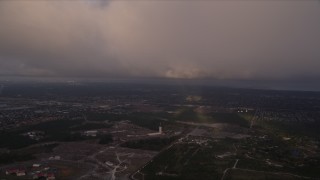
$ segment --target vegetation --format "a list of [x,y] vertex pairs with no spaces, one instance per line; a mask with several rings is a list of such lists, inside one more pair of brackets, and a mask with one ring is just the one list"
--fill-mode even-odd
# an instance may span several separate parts
[[55,135],[53,138],[55,138],[52,140],[56,140],[66,142],[80,141],[88,139],[90,137],[86,137],[84,136],[80,133],[75,133],[67,132],[63,132],[65,133],[60,133]]
[[237,169],[230,169],[230,170],[226,177],[225,178],[226,180],[237,179],[264,179],[281,180],[285,179],[288,180],[301,180],[306,178],[300,178],[289,174],[273,173],[260,171],[252,171]]
[[119,114],[105,113],[86,113],[86,118],[90,121],[108,121],[106,120],[111,121],[118,121],[122,119],[122,116],[118,115]]
[[176,140],[176,137],[162,138],[164,137],[153,137],[155,138],[142,139],[138,140],[128,141],[120,145],[123,147],[127,147],[129,148],[138,149],[149,150],[158,151],[162,149],[166,146],[167,146],[172,143],[172,142]]
[[63,120],[50,121],[41,123],[30,127],[29,130],[32,131],[37,130],[45,132],[47,134],[53,135],[59,133],[67,131],[73,126],[80,124],[84,121],[82,120],[75,120],[61,119]]
[[210,119],[209,118],[208,116],[200,116],[200,114],[196,113],[193,108],[182,108],[178,110],[174,117],[175,120],[184,121],[202,121],[206,119]]
[[[79,141],[87,139],[92,137],[85,137],[78,133],[70,132],[75,129],[72,128],[82,122],[81,120],[58,120],[52,121],[45,122],[20,129],[15,131],[9,132],[2,132],[0,135],[0,148],[18,149],[29,146],[38,142],[40,141],[33,140],[27,136],[21,135],[30,131],[40,131],[44,132],[45,137],[39,142],[58,141],[68,142],[73,141]],[[92,128],[97,125],[90,124],[86,127]],[[80,126],[79,129],[85,130],[84,126]],[[107,124],[103,127],[110,127]]]
[[0,134],[0,148],[18,149],[24,147],[31,145],[36,143],[36,141],[31,139],[28,137],[12,132],[13,133],[4,133]]
[[194,108],[183,108],[179,110],[178,110],[177,114],[173,117],[175,120],[182,121],[189,121],[201,123],[226,123],[238,125],[244,127],[248,127],[249,125],[248,121],[243,117],[240,115],[236,113],[200,113],[195,111]]
[[43,153],[49,153],[53,151],[53,149],[59,145],[58,143],[48,143],[44,144],[36,145],[34,146],[25,148],[20,151],[23,151],[25,153],[35,154],[38,153],[36,154]]
[[302,136],[300,137],[307,136],[317,138],[319,138],[320,140],[320,135],[319,131],[320,127],[320,123],[319,122],[313,123],[303,122],[299,123],[283,122],[276,121],[266,122],[265,121],[263,122],[259,121],[261,122],[258,122],[260,126],[262,126],[265,128],[269,128],[270,131],[277,132],[283,132],[289,134],[293,136]]
[[6,152],[8,153],[4,153],[0,154],[0,163],[2,164],[6,164],[16,162],[25,161],[35,159],[35,158],[32,154],[26,153]]
[[78,125],[80,126],[75,126],[70,129],[74,130],[86,130],[99,129],[108,128],[112,127],[112,124],[100,123],[85,123],[87,124]]
[[149,129],[157,131],[160,124],[160,123],[164,125],[172,122],[163,121],[160,116],[159,118],[158,113],[134,113],[130,115],[130,118],[128,118],[133,124]]
[[235,124],[243,127],[247,127],[249,126],[248,121],[240,116],[236,113],[212,113],[214,114],[210,114],[214,122],[223,123]]
[[103,135],[100,137],[99,144],[108,144],[113,142],[113,138],[111,134],[107,134]]
[[79,133],[74,133],[70,131],[74,125],[81,124],[82,120],[58,120],[56,121],[45,122],[40,124],[35,125],[32,127],[30,127],[30,130],[37,130],[42,131],[45,133],[45,137],[42,141],[44,142],[49,141],[78,141],[86,139]]
[[[235,160],[231,159],[220,160],[215,157],[218,153],[225,152],[227,150],[231,150],[230,147],[232,148],[232,142],[228,140],[223,143],[217,143],[211,142],[210,146],[202,147],[197,144],[177,144],[170,148],[162,152],[154,158],[153,162],[149,163],[142,171],[145,175],[145,179],[160,179],[158,180],[167,179],[191,179],[217,179],[221,178],[223,171],[227,168],[232,166]],[[158,172],[162,172],[162,175],[157,174]]]

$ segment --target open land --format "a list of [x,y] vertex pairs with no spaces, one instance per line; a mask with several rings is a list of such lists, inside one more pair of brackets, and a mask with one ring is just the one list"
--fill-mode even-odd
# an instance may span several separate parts
[[320,118],[320,93],[313,92],[276,91],[205,87],[183,87],[172,85],[138,85],[115,83],[106,84],[102,83],[74,84],[63,83],[51,84],[24,84],[4,83],[0,100],[0,179],[111,179],[130,179],[134,180],[155,179],[216,179],[220,180],[241,179],[319,179],[320,161]]

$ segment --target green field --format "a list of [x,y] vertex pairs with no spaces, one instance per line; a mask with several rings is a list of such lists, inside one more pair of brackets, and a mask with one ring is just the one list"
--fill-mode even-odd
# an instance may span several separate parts
[[228,142],[219,143],[211,142],[209,146],[205,147],[195,144],[176,144],[172,147],[162,152],[154,158],[153,162],[147,165],[142,171],[145,175],[145,179],[217,179],[221,178],[223,171],[234,163],[234,158],[217,159],[215,155],[227,151],[232,150],[232,142]]
[[175,140],[176,140],[176,137],[165,137],[167,138],[159,137],[156,137],[152,138],[144,139],[128,141],[120,145],[123,147],[131,148],[136,149],[150,150],[155,151],[159,151],[170,144]]
[[246,118],[246,116],[238,114],[239,113],[202,113],[196,112],[195,108],[182,108],[178,110],[177,111],[177,112],[173,117],[174,120],[183,121],[190,121],[200,123],[227,123],[237,125],[244,127],[249,127],[249,122]]
[[86,124],[82,124],[77,126],[74,126],[70,129],[75,130],[86,130],[101,129],[108,128],[112,127],[112,124],[100,123],[84,123]]
[[230,169],[225,177],[225,180],[269,180],[267,179],[274,180],[301,180],[306,178],[300,178],[297,176],[284,173],[277,173],[258,171],[249,170],[235,169]]

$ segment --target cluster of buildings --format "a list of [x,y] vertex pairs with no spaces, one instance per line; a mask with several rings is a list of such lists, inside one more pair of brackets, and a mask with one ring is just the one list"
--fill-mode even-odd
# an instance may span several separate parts
[[39,179],[54,180],[55,178],[55,177],[54,173],[35,173],[37,174],[33,175],[33,179]]
[[91,137],[96,137],[98,133],[98,131],[96,130],[87,130],[89,131],[84,131],[83,134],[84,136]]
[[259,110],[257,114],[257,120],[266,121],[272,121],[287,122],[308,123],[312,123],[316,121],[320,114],[320,113],[316,111],[312,112],[299,111],[287,110],[278,111],[272,110]]
[[23,168],[8,168],[7,170],[6,168],[5,174],[8,175],[23,176],[27,175],[26,174],[26,170]]
[[31,131],[24,134],[24,136],[26,136],[30,138],[31,139],[38,141],[44,138],[45,134],[43,131]]
[[44,166],[43,166],[40,164],[33,164],[31,168],[22,168],[18,167],[8,168],[5,170],[5,174],[8,176],[17,176],[19,177],[28,176],[28,179],[40,179],[51,180],[55,180],[56,178],[55,174],[50,167]]

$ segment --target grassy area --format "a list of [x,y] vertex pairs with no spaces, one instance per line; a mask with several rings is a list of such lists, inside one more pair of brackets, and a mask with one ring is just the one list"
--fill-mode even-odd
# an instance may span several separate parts
[[[147,174],[146,179],[164,179],[169,178],[176,179],[180,179],[181,174],[184,167],[184,163],[188,161],[189,160],[188,156],[194,152],[195,152],[197,148],[200,148],[197,146],[185,145],[176,145],[171,148],[163,152],[155,158],[153,162],[143,169],[143,173]],[[157,175],[158,172],[162,172],[166,174],[162,176]]]
[[[47,163],[46,162],[46,166],[52,168],[50,169],[55,171],[56,179],[61,180],[68,180],[73,179],[71,180],[77,179],[91,169],[92,167],[89,166],[85,164],[80,163],[75,163],[63,161],[51,161]],[[0,179],[13,180],[32,179],[32,175],[29,175],[18,177],[14,175],[5,175],[5,173],[1,168],[0,175]],[[28,173],[32,172],[32,164],[28,163],[23,164],[22,162],[18,167],[22,167],[26,168],[27,172]]]
[[123,147],[131,148],[136,149],[151,150],[155,151],[159,151],[170,144],[175,140],[176,140],[176,137],[165,138],[161,137],[153,137],[155,138],[142,139],[138,140],[128,141],[120,145]]
[[250,112],[246,113],[237,113],[237,115],[247,121],[248,124],[250,124],[254,116],[254,113]]
[[113,138],[111,134],[104,134],[106,135],[102,135],[99,140],[99,144],[108,144],[113,142]]
[[161,116],[161,114],[157,113],[133,113],[128,118],[132,123],[141,127],[142,127],[156,131],[157,131],[160,123],[163,125],[170,124],[173,122],[170,122],[162,120],[162,118],[164,118],[167,116]]
[[249,127],[249,124],[247,120],[240,116],[236,113],[212,113],[211,116],[214,122],[224,123],[235,124],[244,127]]
[[52,152],[53,148],[54,148],[60,144],[54,143],[50,143],[52,144],[45,144],[37,145],[21,149],[17,150],[13,150],[3,153],[0,154],[0,163],[5,164],[16,162],[20,162],[30,160],[35,159],[34,154],[45,153],[47,153]]
[[320,127],[320,123],[316,123],[300,122],[301,123],[295,122],[289,122],[271,121],[260,121],[256,124],[270,131],[277,133],[285,133],[292,136],[301,136],[299,137],[307,136],[320,139],[320,135],[319,131]]
[[50,121],[42,123],[32,126],[27,130],[30,131],[35,131],[33,130],[43,131],[47,134],[55,134],[61,132],[67,131],[73,126],[81,124],[84,121],[82,120],[72,120],[64,119],[62,120]]
[[0,164],[6,164],[15,162],[19,162],[35,159],[35,158],[32,154],[23,152],[6,152],[8,153],[4,153],[0,154]]
[[108,113],[86,113],[85,115],[87,119],[87,120],[92,121],[118,121],[123,120],[124,117],[125,119],[125,115],[121,115]]
[[70,129],[74,130],[86,130],[101,129],[108,128],[112,127],[112,124],[100,123],[87,123],[77,126],[75,126]]
[[80,175],[81,176],[91,169],[92,167],[89,166],[85,164],[73,162],[54,161],[52,161],[47,165],[53,168],[58,170],[56,174],[56,179],[61,180],[79,179]]
[[[91,113],[87,114],[87,119],[90,121],[105,121],[107,120],[113,122],[111,121],[129,120],[134,124],[145,128],[153,130],[157,130],[158,127],[160,123],[164,124],[170,122],[166,122],[161,119],[166,119],[170,120],[171,118],[169,117],[172,117],[165,112],[155,113],[141,113],[137,112],[127,115],[121,115],[106,113]],[[93,124],[89,126],[97,127],[97,126]],[[109,125],[105,125],[103,126],[107,126]]]
[[[2,132],[0,135],[0,148],[18,149],[29,146],[35,144],[39,142],[58,141],[76,141],[83,140],[87,139],[79,133],[73,133],[71,128],[82,123],[82,120],[67,120],[63,119],[63,120],[50,121],[41,123],[34,125],[22,128],[8,132]],[[45,134],[44,138],[38,141],[33,140],[26,136],[22,135],[23,134],[31,131],[41,131]],[[93,126],[88,125],[89,129]],[[82,129],[86,127],[81,126]]]
[[59,145],[58,143],[48,143],[44,144],[36,145],[30,147],[24,148],[18,151],[23,151],[25,153],[35,154],[38,153],[36,154],[43,153],[49,153],[53,151],[53,149]]
[[53,141],[78,141],[87,139],[84,137],[79,133],[75,133],[71,132],[73,127],[83,122],[83,120],[56,120],[58,121],[43,122],[45,123],[38,124],[33,126],[28,129],[28,131],[32,131],[36,130],[45,132],[45,138],[40,142]]
[[225,177],[225,180],[260,180],[264,179],[281,180],[285,179],[288,180],[301,180],[305,178],[299,178],[299,177],[287,174],[278,174],[267,172],[260,171],[255,171],[236,169],[230,169],[230,170]]
[[189,121],[201,123],[226,123],[238,125],[244,127],[248,127],[249,125],[249,121],[243,116],[237,113],[203,113],[197,112],[192,108],[182,108],[177,111],[177,112],[173,118],[176,120],[183,121]]
[[4,133],[0,134],[0,148],[4,148],[15,149],[22,148],[36,143],[36,141],[31,139],[30,138],[19,134],[14,132],[9,132],[11,133]]
[[209,145],[204,147],[196,144],[177,144],[155,157],[152,163],[148,164],[142,171],[145,175],[145,179],[217,179],[221,178],[223,172],[226,168],[231,167],[234,162],[234,159],[227,159],[229,158],[221,159],[217,159],[216,156],[217,154],[225,152],[232,149],[232,142],[227,141],[222,143],[211,142]]
[[0,179],[11,180],[24,180],[27,178],[23,176],[19,177],[18,177],[14,175],[7,175],[3,174],[2,176],[0,173]]
[[272,166],[267,165],[265,161],[262,159],[263,160],[257,159],[250,159],[242,157],[241,158],[240,156],[239,161],[237,165],[237,168],[248,169],[250,169],[260,171],[268,171],[275,172],[281,170],[281,168],[277,168]]

